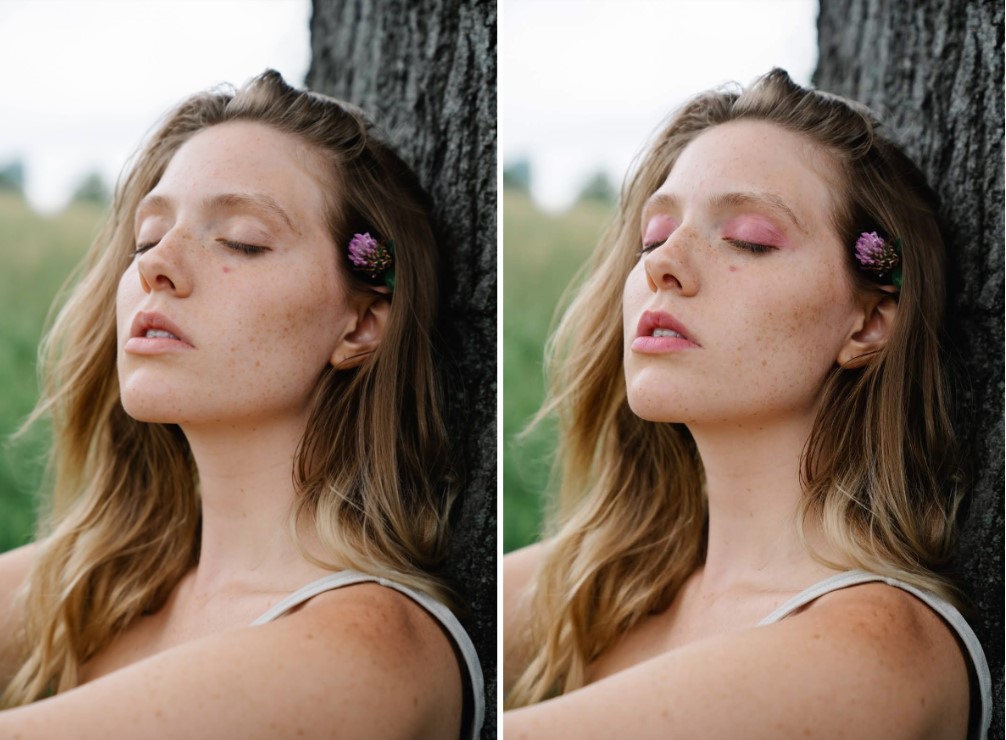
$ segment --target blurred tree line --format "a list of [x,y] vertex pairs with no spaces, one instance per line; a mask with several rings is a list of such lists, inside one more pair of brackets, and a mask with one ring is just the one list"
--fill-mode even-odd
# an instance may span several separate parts
[[[84,175],[72,192],[70,203],[91,203],[105,206],[111,202],[112,191],[100,172],[94,170]],[[22,198],[25,194],[25,167],[23,159],[16,158],[0,166],[0,191],[17,193]]]
[[[618,190],[609,173],[603,169],[599,169],[586,178],[580,187],[574,204],[595,203],[608,207],[614,207],[618,199]],[[503,184],[505,189],[530,195],[532,187],[533,175],[533,165],[528,157],[517,157],[504,167],[503,174]]]

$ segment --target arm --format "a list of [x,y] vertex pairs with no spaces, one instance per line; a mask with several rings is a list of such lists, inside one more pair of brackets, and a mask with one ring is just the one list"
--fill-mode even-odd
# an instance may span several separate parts
[[4,687],[20,666],[20,657],[16,641],[24,619],[23,609],[17,597],[22,586],[25,582],[34,557],[35,545],[28,545],[0,555],[0,688]]
[[505,714],[504,725],[508,740],[561,737],[596,738],[616,737],[651,738],[733,737],[766,738],[814,736],[864,738],[964,737],[967,720],[967,675],[964,659],[951,634],[936,615],[911,597],[874,583],[825,596],[802,613],[778,623],[700,641],[653,658],[567,695]]
[[25,707],[0,712],[0,737],[17,737],[27,740],[70,736],[83,740],[113,737],[147,738],[184,737],[190,740],[231,737],[386,738],[458,737],[461,712],[461,678],[451,645],[435,621],[407,597],[367,583],[319,595],[297,611],[268,624],[221,633],[172,648],[72,690]]
[[530,625],[530,606],[526,598],[529,584],[540,559],[542,547],[540,543],[520,549],[503,557],[503,621],[504,669],[503,686],[504,692],[508,691],[513,682],[525,667],[530,658],[528,647],[523,639]]

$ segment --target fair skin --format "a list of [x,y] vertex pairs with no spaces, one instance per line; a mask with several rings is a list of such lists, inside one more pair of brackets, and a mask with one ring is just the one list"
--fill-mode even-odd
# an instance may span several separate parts
[[[824,376],[835,363],[853,365],[885,342],[896,313],[895,301],[854,294],[846,270],[844,249],[832,227],[834,179],[831,163],[803,138],[766,122],[744,121],[721,125],[701,134],[682,153],[667,180],[649,200],[640,227],[643,253],[626,280],[623,299],[625,376],[629,405],[643,419],[686,423],[694,438],[704,464],[709,508],[708,547],[705,560],[664,612],[647,616],[588,666],[586,687],[505,715],[506,738],[645,738],[738,737],[963,738],[967,724],[968,692],[966,664],[952,634],[935,613],[911,596],[887,585],[869,584],[834,592],[776,624],[757,628],[757,623],[791,596],[834,573],[813,558],[797,532],[800,453],[812,427]],[[522,635],[530,621],[525,593],[542,553],[540,544],[504,558],[504,637]],[[505,649],[505,685],[519,674],[530,656],[517,645]],[[811,521],[805,538],[819,553],[834,555]]]
[[[179,424],[198,466],[202,514],[200,559],[157,613],[140,618],[83,667],[83,686],[28,706],[0,713],[0,736],[25,738],[302,737],[456,738],[460,731],[462,681],[451,643],[434,619],[405,595],[370,583],[322,593],[287,615],[260,627],[247,626],[273,604],[326,572],[303,557],[286,524],[295,495],[291,470],[297,445],[305,429],[311,393],[325,366],[350,367],[378,345],[389,306],[379,291],[362,297],[348,291],[325,220],[324,188],[331,188],[319,157],[300,141],[256,122],[231,122],[201,131],[182,146],[136,214],[137,255],[121,279],[117,300],[119,381],[124,409],[141,421]],[[11,595],[30,564],[30,548],[0,558],[0,588]],[[1,610],[5,636],[20,617],[7,602]],[[304,527],[302,542],[316,556],[319,546]]]

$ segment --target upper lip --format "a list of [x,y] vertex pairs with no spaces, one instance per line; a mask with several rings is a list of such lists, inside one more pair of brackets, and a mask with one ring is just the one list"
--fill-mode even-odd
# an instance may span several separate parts
[[697,345],[701,346],[690,334],[686,327],[668,313],[661,311],[645,311],[642,315],[637,326],[637,337],[651,336],[654,330],[659,328],[673,331],[681,335],[687,340]]
[[154,312],[141,312],[136,314],[131,326],[130,337],[144,337],[148,330],[156,330],[167,331],[190,346],[194,346],[184,332],[172,321],[160,313]]

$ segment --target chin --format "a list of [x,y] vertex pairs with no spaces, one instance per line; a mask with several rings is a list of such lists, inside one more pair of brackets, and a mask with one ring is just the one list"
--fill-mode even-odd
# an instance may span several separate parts
[[627,403],[634,414],[645,421],[665,423],[687,423],[691,420],[685,405],[678,400],[651,394],[644,391],[634,390],[630,386],[627,390]]
[[169,392],[162,387],[158,390],[131,388],[127,385],[120,388],[119,401],[126,414],[140,422],[168,424],[182,424],[191,420],[191,409],[186,409],[185,405],[177,395]]

